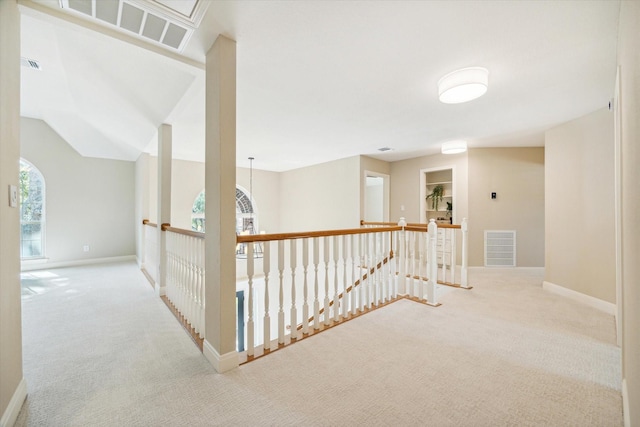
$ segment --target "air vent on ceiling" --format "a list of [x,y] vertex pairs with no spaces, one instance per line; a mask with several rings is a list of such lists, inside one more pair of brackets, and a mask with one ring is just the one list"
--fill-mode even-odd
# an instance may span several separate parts
[[485,230],[485,237],[484,241],[485,245],[485,266],[490,267],[516,267],[516,230]]
[[21,62],[21,66],[32,69],[40,71],[42,68],[41,64],[37,61],[29,58],[21,57],[20,64]]
[[[200,23],[208,5],[201,0],[184,0],[178,3],[179,10],[168,7],[174,3],[144,0],[116,0],[112,1],[90,0],[60,0],[61,8],[73,11],[87,18],[100,22],[104,25],[115,27],[122,31],[140,38],[180,52],[184,49],[190,37]],[[184,13],[188,8],[191,12],[188,16]]]
[[378,151],[383,152],[392,151],[392,148],[388,147],[382,147],[378,149]]

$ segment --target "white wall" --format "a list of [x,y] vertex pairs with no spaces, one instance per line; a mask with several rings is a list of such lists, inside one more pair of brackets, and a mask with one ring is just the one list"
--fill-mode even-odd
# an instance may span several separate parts
[[136,246],[136,257],[140,268],[144,260],[142,258],[142,222],[145,218],[150,220],[150,206],[149,201],[150,197],[149,188],[149,168],[150,156],[146,153],[142,153],[137,160],[135,164],[135,224]]
[[620,13],[618,60],[620,66],[621,112],[622,198],[622,261],[623,329],[622,349],[623,359],[623,396],[628,403],[625,416],[629,426],[640,426],[640,333],[640,264],[639,260],[640,244],[640,132],[639,126],[640,108],[640,38],[637,33],[640,26],[640,2],[622,1]]
[[22,361],[21,296],[19,276],[20,267],[19,252],[19,211],[17,207],[10,207],[8,201],[8,185],[18,186],[20,146],[20,18],[17,5],[14,0],[0,0],[0,7],[0,238],[0,425],[13,424],[26,395],[26,387],[23,380]]
[[359,228],[362,200],[361,183],[365,180],[361,177],[360,162],[360,156],[348,158],[284,172],[280,174],[281,186],[281,217],[280,228],[284,232],[355,228]]
[[[482,148],[469,150],[469,210],[472,220],[469,224],[469,264],[475,266],[484,265],[484,230],[516,230],[516,266],[521,267],[544,267],[545,214],[544,177],[544,147],[531,147],[529,148]],[[492,200],[489,196],[491,192],[497,192],[497,198]]]
[[545,281],[615,304],[616,300],[615,283],[614,175],[614,147],[613,114],[605,108],[548,130],[545,139]]
[[[37,167],[44,176],[46,189],[45,203],[46,227],[45,256],[52,262],[62,262],[131,255],[135,254],[135,162],[82,157],[44,122],[40,120],[21,118],[21,156]],[[83,252],[83,245],[89,245],[89,252]]]

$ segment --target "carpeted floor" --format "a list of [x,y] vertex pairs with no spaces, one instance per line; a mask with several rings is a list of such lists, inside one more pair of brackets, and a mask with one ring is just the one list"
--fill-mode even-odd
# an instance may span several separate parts
[[441,297],[442,307],[436,308],[402,300],[228,373],[217,375],[160,299],[156,296],[134,263],[129,263],[23,273],[24,371],[30,393],[17,421],[18,426],[146,426],[271,425],[331,426],[342,425],[505,426],[622,426],[620,351],[615,344],[614,317],[542,290],[540,273],[535,270],[473,270],[469,276],[474,290],[451,290]]

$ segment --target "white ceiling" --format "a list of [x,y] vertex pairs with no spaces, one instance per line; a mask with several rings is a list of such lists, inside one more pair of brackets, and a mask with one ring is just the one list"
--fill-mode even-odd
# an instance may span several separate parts
[[[237,165],[248,166],[248,156],[255,157],[254,168],[281,171],[360,154],[392,161],[438,152],[442,141],[466,137],[470,147],[501,146],[541,146],[544,129],[607,106],[612,94],[615,80],[619,1],[370,1],[210,1],[202,22],[181,53],[153,45],[59,8],[58,0],[22,0],[22,56],[42,62],[43,71],[22,68],[22,115],[43,119],[83,155],[134,161],[142,151],[155,151],[156,128],[163,123],[173,124],[174,158],[204,160],[204,56],[219,33],[237,40]],[[437,80],[446,73],[467,66],[481,66],[490,70],[488,94],[467,104],[447,105],[437,101]],[[181,7],[180,1],[156,1],[167,6]],[[376,149],[387,146],[395,150],[383,153]],[[196,3],[188,1],[182,14]]]

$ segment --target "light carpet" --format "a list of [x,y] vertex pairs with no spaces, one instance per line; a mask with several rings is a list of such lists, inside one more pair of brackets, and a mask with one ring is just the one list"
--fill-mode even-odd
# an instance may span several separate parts
[[470,275],[473,291],[453,289],[441,297],[442,307],[433,308],[404,299],[222,375],[217,375],[133,263],[27,272],[23,276],[24,372],[30,393],[17,421],[18,426],[140,426],[283,425],[318,426],[359,425],[490,426],[622,426],[620,349],[616,347],[614,317],[541,289],[541,273],[526,269],[474,270]]

